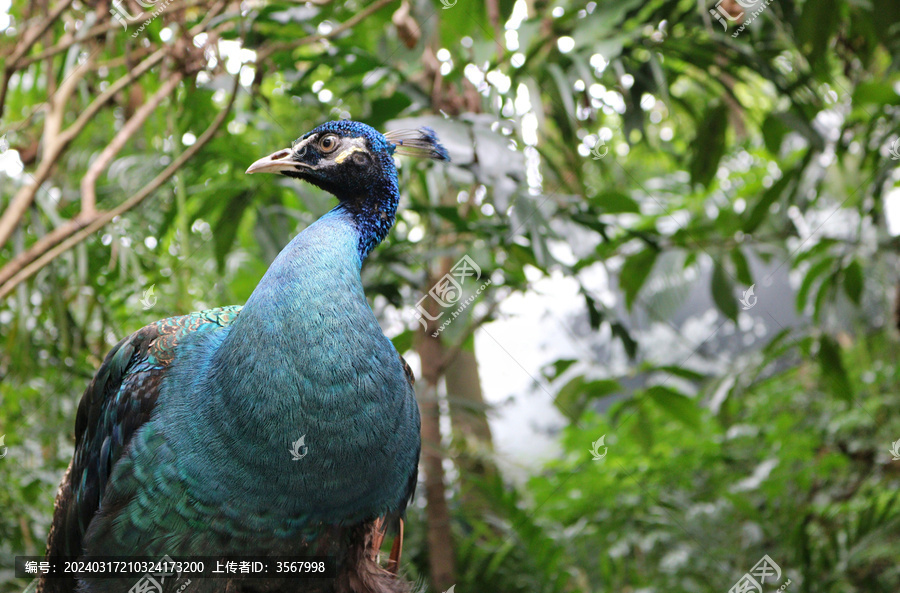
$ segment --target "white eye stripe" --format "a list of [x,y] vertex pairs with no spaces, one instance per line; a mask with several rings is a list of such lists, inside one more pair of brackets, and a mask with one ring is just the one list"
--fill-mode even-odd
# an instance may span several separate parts
[[344,160],[354,153],[358,152],[362,153],[366,153],[365,149],[359,146],[353,146],[340,153],[335,159],[336,164],[342,164]]
[[301,157],[305,156],[308,144],[312,138],[307,138],[300,140],[295,140],[292,144],[291,148],[294,155]]

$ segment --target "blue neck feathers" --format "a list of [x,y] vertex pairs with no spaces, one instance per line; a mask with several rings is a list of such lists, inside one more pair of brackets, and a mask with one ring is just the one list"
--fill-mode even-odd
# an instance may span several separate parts
[[[364,260],[375,247],[386,238],[395,221],[400,195],[396,170],[390,154],[382,154],[381,158],[387,161],[365,180],[361,187],[354,185],[343,192],[339,190],[334,192],[340,203],[328,215],[343,213],[349,214],[359,235],[358,250],[360,261]],[[355,195],[364,191],[366,195]]]
[[[370,460],[357,454],[360,449],[376,451],[409,445],[410,435],[395,438],[397,418],[414,414],[414,401],[392,345],[385,337],[365,297],[360,276],[362,258],[388,233],[396,204],[383,202],[385,217],[366,217],[342,203],[294,238],[277,257],[231,326],[197,341],[193,353],[185,353],[180,385],[204,394],[180,421],[214,427],[220,435],[212,452],[199,433],[180,449],[197,475],[216,483],[241,483],[288,516],[326,522],[365,518],[399,507],[396,493],[402,491],[409,476],[373,476]],[[292,442],[305,433],[310,455],[300,463],[293,463],[288,452]],[[378,484],[379,488],[359,492],[356,484]],[[214,464],[199,464],[204,455],[217,458]],[[338,477],[333,463],[337,458],[344,463]],[[241,468],[250,468],[250,476],[234,472]],[[383,414],[384,409],[397,410],[398,416]],[[359,427],[359,432],[348,432],[347,426]]]

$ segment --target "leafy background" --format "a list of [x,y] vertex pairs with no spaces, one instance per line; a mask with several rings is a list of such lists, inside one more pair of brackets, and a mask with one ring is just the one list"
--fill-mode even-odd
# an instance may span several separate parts
[[[528,592],[725,592],[765,553],[780,565],[792,591],[893,592],[900,589],[900,465],[888,450],[900,436],[897,330],[893,322],[899,245],[900,5],[886,0],[698,3],[686,0],[580,2],[527,0],[331,2],[173,1],[142,28],[153,9],[126,0],[127,27],[113,19],[107,2],[0,1],[0,295],[0,426],[8,451],[0,466],[0,590],[21,590],[11,571],[13,555],[42,553],[58,482],[72,454],[76,401],[109,347],[125,334],[163,316],[244,301],[272,259],[293,235],[331,207],[331,199],[309,185],[243,174],[248,164],[328,119],[351,117],[383,129],[425,124],[435,127],[454,157],[450,166],[401,161],[402,213],[390,238],[366,264],[363,281],[386,331],[416,368],[426,450],[417,504],[410,510],[405,572],[429,590]],[[418,299],[465,253],[493,283],[436,341],[411,318]],[[538,429],[523,426],[513,441],[498,438],[523,406],[556,419]],[[503,361],[521,387],[509,406],[496,386]],[[509,456],[533,438],[550,445],[541,455]],[[607,457],[595,462],[588,449],[604,434]],[[152,285],[157,302],[147,310],[141,302]]]

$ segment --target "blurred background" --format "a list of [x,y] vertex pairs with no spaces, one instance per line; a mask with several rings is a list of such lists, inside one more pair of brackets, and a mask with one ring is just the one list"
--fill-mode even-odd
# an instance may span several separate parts
[[[76,402],[105,354],[118,339],[156,319],[246,300],[268,265],[291,237],[333,206],[333,198],[295,180],[243,174],[248,165],[329,119],[352,118],[382,129],[433,126],[453,156],[449,165],[400,159],[401,211],[391,236],[364,265],[364,283],[382,327],[417,373],[424,445],[417,498],[409,513],[403,570],[425,590],[580,593],[757,591],[747,578],[765,555],[778,569],[759,589],[843,593],[900,591],[900,352],[895,316],[900,240],[900,4],[889,0],[624,0],[592,2],[525,0],[227,1],[151,0],[0,0],[0,559],[0,592],[22,590],[11,569],[14,554],[42,554],[57,486],[73,452]],[[477,275],[453,275],[465,263]]]

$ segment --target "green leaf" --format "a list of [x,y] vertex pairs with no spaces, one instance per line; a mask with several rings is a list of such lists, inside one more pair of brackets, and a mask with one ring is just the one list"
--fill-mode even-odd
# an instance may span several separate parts
[[412,349],[415,330],[408,330],[408,328],[393,338],[391,340],[398,353],[402,355],[404,353]]
[[827,252],[829,248],[839,243],[835,239],[823,238],[807,250],[794,257],[793,266],[795,268],[802,262],[810,259],[817,258]]
[[244,191],[235,195],[230,199],[213,227],[213,234],[214,252],[218,269],[221,273],[224,269],[226,256],[230,251],[236,237],[240,223],[247,208],[252,203],[252,192]]
[[588,316],[591,329],[596,330],[599,328],[600,324],[603,320],[604,316],[603,312],[598,308],[596,302],[589,294],[585,293],[584,295],[588,312]]
[[768,151],[774,155],[778,155],[784,138],[790,130],[788,127],[776,114],[770,113],[765,119],[761,127],[765,145]]
[[828,334],[823,334],[819,341],[819,351],[817,357],[821,370],[825,388],[834,396],[848,402],[853,400],[854,392],[842,360],[839,346]]
[[630,359],[634,359],[637,353],[638,345],[636,341],[631,336],[627,328],[622,324],[618,322],[615,322],[610,324],[613,335],[621,340],[626,353]]
[[789,111],[778,114],[777,117],[790,128],[808,140],[815,151],[824,151],[825,143],[824,139],[812,124],[811,115],[809,118],[794,111]]
[[704,112],[701,120],[697,122],[697,132],[691,144],[693,153],[690,162],[689,169],[692,183],[708,187],[716,172],[721,158],[725,150],[726,131],[728,126],[727,108],[723,103],[709,108]]
[[564,373],[574,364],[578,362],[576,359],[559,359],[546,366],[542,373],[548,381],[552,381],[556,379]]
[[656,249],[648,247],[630,256],[626,259],[619,276],[619,283],[625,295],[626,305],[630,311],[640,290],[653,268],[658,252]]
[[747,286],[754,284],[749,265],[740,247],[735,247],[730,253],[732,261],[734,265],[738,282],[739,282]]
[[713,300],[720,311],[730,319],[736,320],[738,313],[738,301],[735,296],[734,289],[731,279],[721,264],[717,261],[714,266],[711,282],[711,288]]
[[640,214],[640,208],[636,201],[630,197],[627,193],[621,191],[609,190],[597,194],[592,200],[601,208],[604,213],[621,213],[625,212],[636,213]]
[[768,215],[771,205],[780,198],[788,186],[796,177],[798,170],[794,169],[785,175],[764,192],[760,198],[753,206],[750,210],[742,226],[745,233],[749,234],[755,232]]
[[676,390],[662,385],[656,385],[646,389],[646,396],[656,403],[663,411],[690,428],[698,429],[701,425],[701,411],[695,401]]
[[372,126],[378,129],[382,128],[384,123],[399,116],[401,112],[412,104],[412,100],[406,95],[398,91],[387,97],[377,98],[371,102],[371,114],[369,120]]
[[817,70],[823,67],[821,60],[826,56],[831,37],[840,19],[840,8],[836,0],[809,0],[803,3],[803,11],[799,18],[799,23],[796,29],[798,44],[805,49],[804,53],[812,69]]
[[682,367],[671,365],[665,365],[661,366],[655,367],[652,366],[646,369],[647,372],[654,371],[664,372],[676,376],[693,381],[701,381],[705,379],[707,375]]
[[567,123],[571,125],[571,120],[574,116],[576,111],[575,102],[572,89],[572,85],[558,64],[550,62],[547,66],[548,70],[555,82],[558,93],[564,107],[564,115],[567,116],[562,123]]
[[858,261],[854,259],[844,270],[844,280],[843,287],[847,295],[856,305],[860,305],[864,284],[863,272],[862,267]]
[[825,257],[812,265],[804,278],[797,293],[796,302],[797,309],[801,311],[805,308],[810,290],[818,277],[832,269],[834,264],[835,259],[829,256]]
[[825,276],[820,285],[814,300],[813,319],[814,323],[819,323],[825,306],[825,303],[829,296],[833,297],[837,291],[837,278],[833,275]]
[[577,376],[564,385],[559,391],[554,401],[555,406],[572,421],[577,421],[590,401],[604,397],[623,390],[621,386],[616,380],[607,379],[586,381],[583,376]]
[[894,89],[893,85],[887,82],[874,80],[860,83],[854,88],[852,98],[853,104],[896,105],[900,105],[900,97]]

